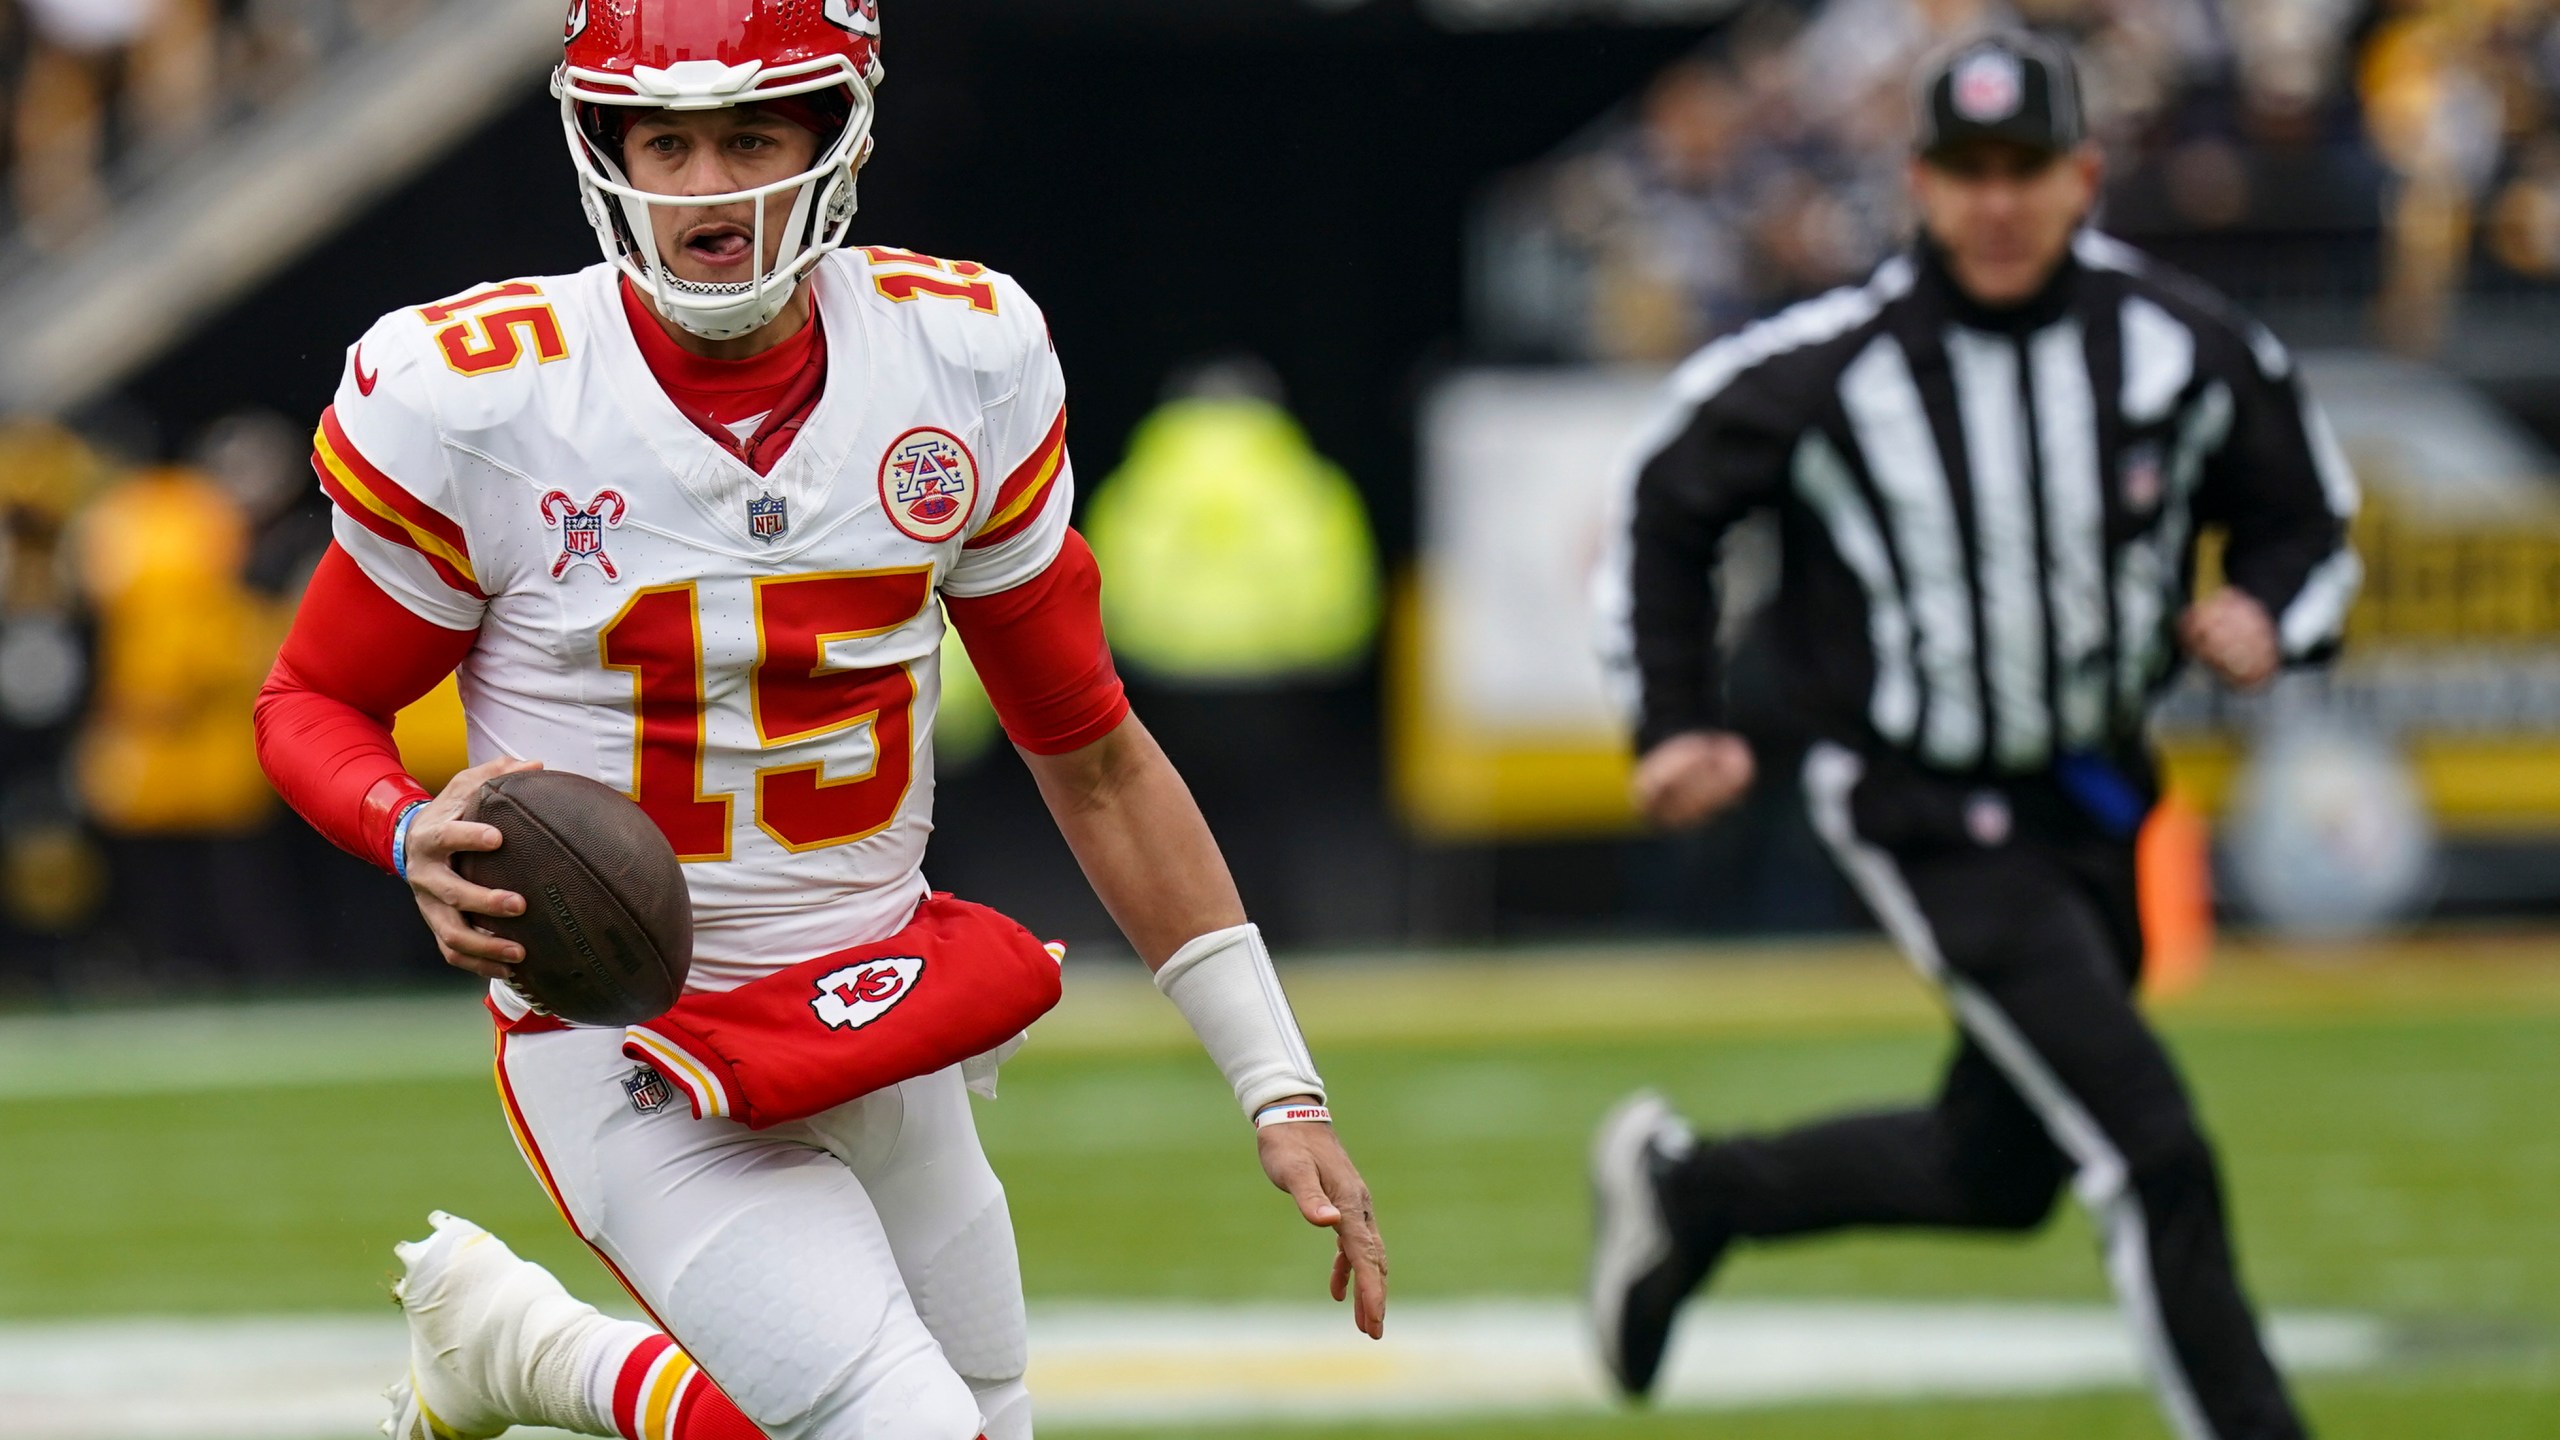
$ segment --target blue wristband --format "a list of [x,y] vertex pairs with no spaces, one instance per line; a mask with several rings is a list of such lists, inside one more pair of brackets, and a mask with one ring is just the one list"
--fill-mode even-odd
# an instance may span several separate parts
[[406,836],[409,824],[416,811],[429,803],[425,800],[413,800],[395,815],[392,842],[392,865],[396,875],[405,880],[407,863]]

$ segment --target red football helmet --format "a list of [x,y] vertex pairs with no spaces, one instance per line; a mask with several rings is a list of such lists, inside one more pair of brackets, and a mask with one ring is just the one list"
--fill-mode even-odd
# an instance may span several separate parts
[[[583,206],[606,256],[674,322],[707,338],[726,339],[748,334],[781,313],[804,274],[845,240],[856,205],[856,176],[870,155],[874,91],[883,78],[876,0],[572,0],[564,35],[565,56],[552,81],[580,182]],[[621,127],[610,108],[698,110],[792,99],[794,111],[825,126],[816,163],[798,176],[751,190],[695,198],[651,194],[632,187],[621,164]],[[765,197],[797,191],[776,261],[750,281],[710,285],[681,279],[659,262],[650,217],[651,206],[705,207],[753,202],[755,256],[764,255]]]

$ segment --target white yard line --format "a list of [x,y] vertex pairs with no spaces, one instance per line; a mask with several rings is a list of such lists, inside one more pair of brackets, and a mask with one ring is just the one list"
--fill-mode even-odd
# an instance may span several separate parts
[[[1338,1309],[1290,1306],[1082,1305],[1034,1307],[1031,1381],[1044,1426],[1201,1426],[1258,1419],[1359,1420],[1598,1410],[1607,1402],[1573,1307],[1564,1301],[1400,1304],[1386,1343],[1362,1341]],[[358,1440],[383,1415],[378,1390],[404,1366],[403,1331],[394,1315],[226,1320],[114,1321],[0,1326],[0,1436],[8,1440]],[[1702,1306],[1683,1324],[1660,1402],[1668,1408],[1717,1409],[1863,1399],[2014,1395],[2133,1386],[2139,1377],[2132,1343],[2110,1310],[2093,1306],[1852,1302],[1720,1302]],[[2388,1358],[2387,1327],[2369,1316],[2281,1315],[2274,1322],[2275,1349],[2296,1372],[2363,1368]]]

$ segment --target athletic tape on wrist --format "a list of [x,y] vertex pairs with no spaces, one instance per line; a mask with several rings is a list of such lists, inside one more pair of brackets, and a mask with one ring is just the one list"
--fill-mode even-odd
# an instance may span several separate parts
[[394,872],[399,878],[406,879],[407,857],[407,833],[410,823],[416,812],[429,802],[423,800],[413,800],[394,816],[392,828],[392,859]]
[[1257,927],[1249,923],[1199,936],[1184,945],[1154,974],[1155,983],[1185,1016],[1209,1055],[1229,1081],[1243,1112],[1250,1118],[1280,1100],[1313,1095],[1320,1104],[1326,1094]]
[[1302,1102],[1283,1102],[1264,1107],[1253,1115],[1253,1124],[1257,1130],[1279,1125],[1301,1123],[1331,1123],[1332,1117],[1329,1108],[1322,1104]]

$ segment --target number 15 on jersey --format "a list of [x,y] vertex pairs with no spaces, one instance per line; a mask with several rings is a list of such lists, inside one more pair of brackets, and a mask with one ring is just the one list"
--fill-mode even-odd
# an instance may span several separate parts
[[[862,728],[868,731],[870,757],[860,774],[833,773],[822,759],[756,766],[751,819],[765,834],[793,853],[860,841],[893,823],[914,780],[914,677],[905,663],[868,667],[831,665],[827,652],[832,644],[887,634],[914,620],[932,602],[931,570],[915,568],[763,578],[753,582],[758,655],[749,676],[749,703],[760,751],[779,750]],[[703,792],[708,709],[698,583],[686,582],[638,591],[599,635],[599,661],[632,677],[637,740],[631,794],[687,862],[727,860],[733,852],[734,795]]]

